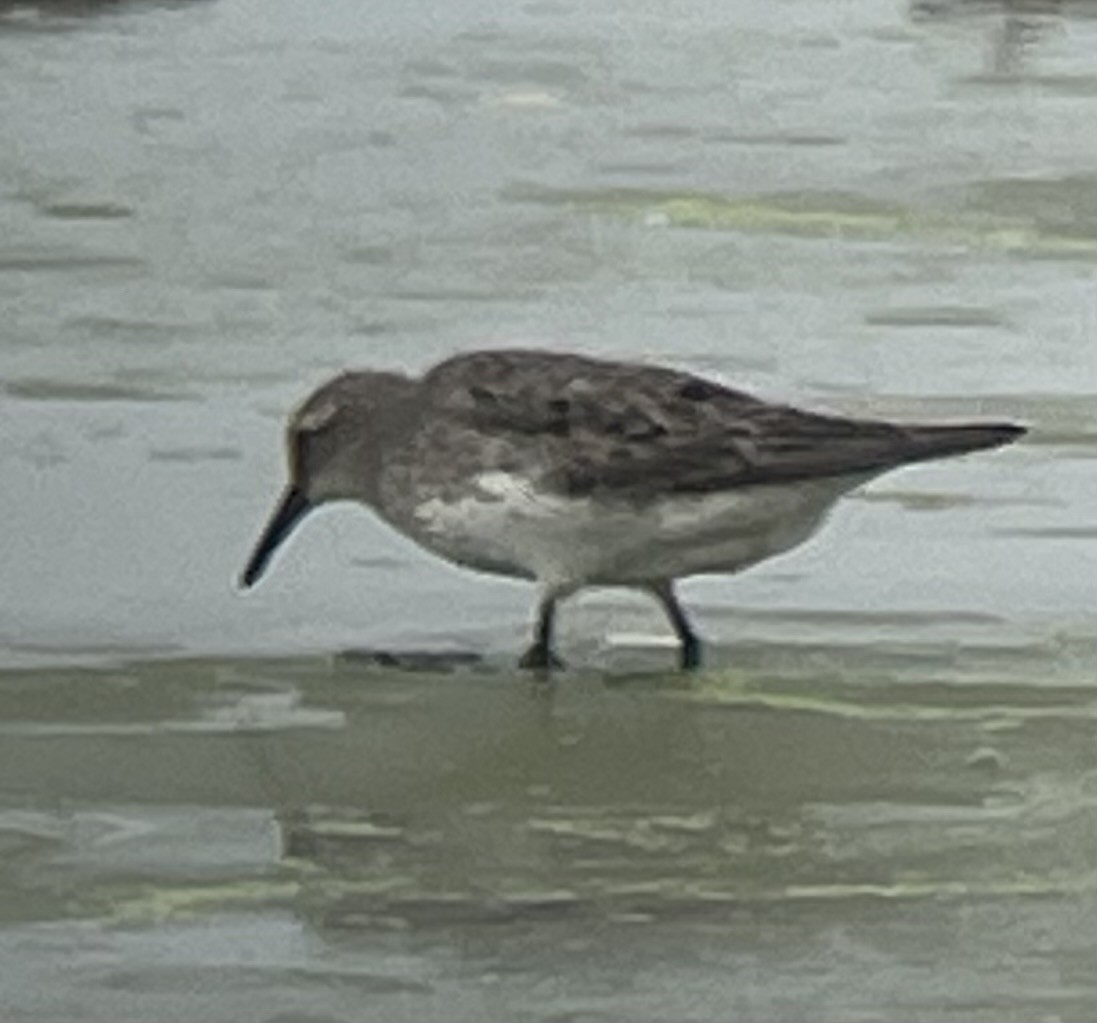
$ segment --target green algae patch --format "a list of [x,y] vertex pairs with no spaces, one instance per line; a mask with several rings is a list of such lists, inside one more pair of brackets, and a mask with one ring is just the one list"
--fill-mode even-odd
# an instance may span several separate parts
[[513,201],[572,206],[577,211],[639,220],[652,227],[776,234],[795,237],[892,242],[907,239],[950,245],[959,245],[1046,258],[1097,259],[1097,242],[1092,235],[1068,228],[1059,218],[1045,224],[1039,216],[1010,216],[973,206],[946,213],[839,191],[791,191],[732,198],[713,193],[680,193],[642,189],[568,190],[525,184],[510,186],[504,197]]

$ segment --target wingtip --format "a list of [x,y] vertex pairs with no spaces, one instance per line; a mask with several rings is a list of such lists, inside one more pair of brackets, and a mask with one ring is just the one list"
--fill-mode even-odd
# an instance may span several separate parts
[[1002,438],[1004,443],[1011,443],[1019,439],[1029,433],[1029,427],[1025,424],[1013,422],[1004,422],[999,424],[995,424],[995,429]]
[[931,426],[923,432],[923,439],[928,443],[927,452],[930,457],[945,456],[1004,446],[1016,442],[1028,432],[1028,427],[1018,422],[973,422],[964,424]]

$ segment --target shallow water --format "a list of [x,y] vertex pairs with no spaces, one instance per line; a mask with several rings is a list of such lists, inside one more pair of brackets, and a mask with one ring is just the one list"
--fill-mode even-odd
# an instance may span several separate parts
[[[1094,543],[1093,271],[1097,248],[1096,23],[1086,2],[1004,15],[993,5],[715,4],[641,11],[623,3],[293,4],[280,0],[194,0],[188,3],[0,4],[0,421],[0,950],[0,1002],[5,1020],[495,1020],[1091,1020],[1095,1015]],[[573,668],[549,687],[515,675],[531,597],[526,586],[455,572],[354,510],[316,515],[246,600],[232,583],[281,482],[280,422],[303,391],[343,365],[420,367],[462,348],[518,342],[671,362],[771,395],[835,409],[900,416],[1008,416],[1031,424],[1031,437],[1009,450],[897,472],[845,501],[816,541],[739,577],[690,582],[684,595],[713,646],[710,668],[688,680],[673,674],[664,625],[645,599],[604,590],[566,605],[562,648]]]

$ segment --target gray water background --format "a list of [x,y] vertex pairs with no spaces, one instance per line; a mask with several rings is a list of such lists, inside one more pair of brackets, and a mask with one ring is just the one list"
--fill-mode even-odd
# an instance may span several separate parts
[[[1092,1020],[1097,1013],[1094,928],[1094,264],[1097,253],[1097,25],[1092,4],[710,3],[380,3],[195,0],[188,3],[0,4],[0,1019],[10,1020]],[[452,570],[354,509],[316,515],[246,599],[232,583],[282,481],[281,423],[302,394],[344,365],[418,369],[461,349],[518,343],[672,363],[778,398],[844,411],[914,417],[1008,416],[1033,427],[1021,446],[894,474],[847,500],[812,544],[740,576],[689,582],[683,591],[713,649],[712,666],[693,680],[672,675],[664,623],[644,599],[604,590],[567,605],[562,645],[574,669],[546,690],[512,672],[528,626],[529,587]],[[369,651],[475,652],[482,660],[456,672],[385,668]]]

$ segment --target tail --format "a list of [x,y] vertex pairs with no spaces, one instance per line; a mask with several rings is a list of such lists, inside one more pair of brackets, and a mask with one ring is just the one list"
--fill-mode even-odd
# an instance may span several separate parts
[[952,456],[983,449],[994,448],[1014,442],[1028,432],[1026,427],[1011,423],[967,423],[951,425],[903,425],[902,430],[907,434],[903,461],[918,461]]

